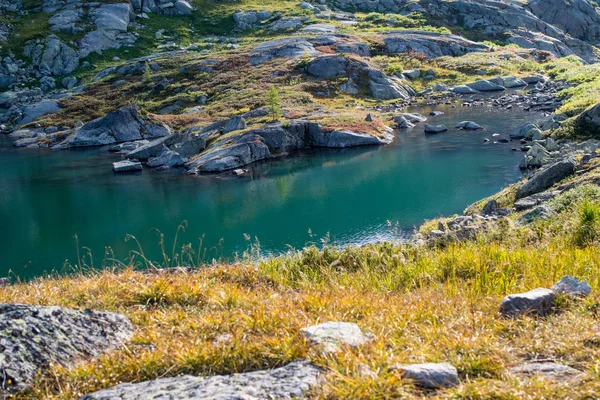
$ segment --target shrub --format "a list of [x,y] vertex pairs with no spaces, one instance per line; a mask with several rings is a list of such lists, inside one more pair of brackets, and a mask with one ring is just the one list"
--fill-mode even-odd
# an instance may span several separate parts
[[574,236],[574,240],[575,244],[581,247],[584,247],[594,243],[598,236],[598,228],[600,220],[600,208],[597,204],[585,199],[581,205],[579,211],[579,221]]
[[273,119],[273,121],[277,121],[281,115],[280,100],[279,94],[277,89],[273,84],[269,90],[267,94],[267,105],[269,112]]

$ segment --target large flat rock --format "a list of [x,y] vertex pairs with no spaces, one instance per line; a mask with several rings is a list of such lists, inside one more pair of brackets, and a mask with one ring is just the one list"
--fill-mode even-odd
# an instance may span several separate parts
[[79,361],[93,358],[103,353],[119,347],[130,339],[134,330],[131,323],[122,315],[107,312],[14,304],[1,304],[0,309],[0,373],[3,378],[1,392],[25,389],[38,377],[38,371],[45,369],[50,364],[70,366]]
[[305,361],[296,361],[283,367],[274,369],[222,376],[197,377],[191,376],[185,376],[161,379],[133,384],[129,383],[119,385],[111,389],[104,390],[84,396],[81,400],[141,400],[152,399],[177,400],[200,399],[231,400],[263,400],[303,398],[306,392],[317,383],[321,370]]

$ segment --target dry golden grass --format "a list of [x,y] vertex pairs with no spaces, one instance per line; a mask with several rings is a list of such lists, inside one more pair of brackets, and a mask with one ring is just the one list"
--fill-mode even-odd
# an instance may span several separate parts
[[[600,255],[595,247],[576,248],[566,238],[536,240],[532,234],[513,232],[510,240],[502,244],[489,240],[455,245],[442,249],[383,244],[342,250],[312,248],[273,259],[200,269],[189,273],[139,272],[130,267],[120,270],[44,279],[0,289],[0,301],[108,310],[126,314],[136,327],[135,339],[124,348],[70,369],[54,367],[28,392],[15,398],[75,399],[83,394],[124,382],[139,381],[180,374],[222,374],[279,366],[299,358],[307,358],[327,370],[326,381],[309,395],[316,399],[355,399],[422,398],[423,393],[389,369],[397,363],[449,361],[458,368],[461,379],[460,387],[428,394],[433,398],[490,399],[593,398],[600,388],[600,324],[598,319],[600,276]],[[580,302],[562,301],[559,313],[544,319],[525,318],[512,320],[497,316],[498,305],[504,294],[549,286],[567,273],[588,279],[595,290],[590,298]],[[326,321],[350,321],[376,336],[368,345],[327,356],[308,346],[299,331],[302,327]],[[509,374],[506,369],[525,360],[548,358],[588,372],[584,381],[575,387],[535,378],[520,380]]]

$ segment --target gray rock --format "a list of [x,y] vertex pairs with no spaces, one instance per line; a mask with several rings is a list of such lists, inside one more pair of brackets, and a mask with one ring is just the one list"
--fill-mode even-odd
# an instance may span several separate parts
[[[133,333],[133,326],[123,315],[97,311],[13,304],[0,304],[0,370],[3,377],[2,392],[25,389],[39,376],[37,371],[44,370],[50,364],[70,367],[85,359],[90,359],[119,347],[130,340]],[[8,381],[12,382],[9,386]]]
[[491,82],[487,80],[478,80],[478,81],[470,83],[465,86],[467,86],[479,92],[501,91],[505,90],[504,86],[499,85]]
[[570,296],[583,298],[589,296],[592,290],[590,285],[585,281],[579,281],[576,277],[572,276],[565,276],[558,282],[552,286],[552,289],[555,293],[568,295]]
[[80,128],[73,134],[54,148],[64,148],[97,146],[146,139],[153,139],[165,136],[171,134],[171,130],[165,125],[156,121],[144,118],[139,113],[139,109],[134,106],[125,106],[102,117],[87,123]]
[[204,127],[195,127],[187,130],[188,133],[196,133],[202,137],[207,137],[213,134],[218,133],[226,134],[234,131],[246,129],[246,122],[244,118],[240,116],[238,116],[225,120],[219,121]]
[[453,92],[459,94],[474,94],[478,93],[478,91],[466,85],[459,85],[452,88],[452,90]]
[[525,293],[509,295],[505,297],[500,306],[500,313],[505,316],[515,317],[523,315],[535,315],[544,316],[553,312],[556,295],[551,289],[538,288]]
[[298,17],[293,17],[289,18],[283,18],[270,24],[268,29],[273,32],[282,31],[294,31],[298,30],[302,28],[303,24],[302,20]]
[[408,99],[415,94],[414,90],[407,84],[396,78],[390,78],[381,71],[374,69],[369,69],[369,86],[373,98],[383,100],[404,99],[404,100]]
[[44,100],[31,106],[26,107],[23,112],[23,117],[19,123],[19,125],[25,125],[30,123],[38,119],[43,116],[56,113],[60,111],[61,109],[57,101],[51,100]]
[[341,346],[347,346],[354,347],[362,345],[366,343],[370,340],[369,336],[365,335],[357,325],[353,323],[339,322],[329,322],[301,329],[301,331],[306,337],[311,344],[318,346],[325,352],[336,352],[341,350]]
[[576,162],[570,159],[559,161],[540,170],[536,173],[525,183],[518,189],[516,195],[517,199],[521,199],[543,191],[566,178],[574,174],[576,170]]
[[324,24],[313,24],[306,26],[303,30],[304,32],[313,33],[320,33],[324,34],[333,33],[336,31],[336,27],[332,25]]
[[447,127],[443,125],[435,125],[425,124],[424,127],[424,132],[430,134],[436,134],[445,132],[449,131]]
[[560,28],[566,33],[576,38],[595,43],[600,40],[600,15],[595,7],[591,2],[584,0],[573,0],[568,3],[558,0],[532,0],[527,3],[527,8],[540,19],[552,25]]
[[159,157],[151,158],[148,162],[148,166],[155,168],[158,167],[165,167],[169,168],[183,166],[185,163],[185,161],[181,155],[171,150],[167,150],[158,156]]
[[180,13],[178,14],[186,15],[190,15],[192,14],[194,9],[193,8],[187,1],[183,0],[177,0],[174,5],[174,8]]
[[542,131],[540,129],[537,125],[532,123],[528,123],[521,126],[513,131],[510,135],[510,139],[529,139],[536,140],[540,139],[542,135]]
[[73,77],[67,77],[62,80],[62,86],[68,90],[72,90],[76,85],[78,81],[77,82],[77,78]]
[[404,113],[399,116],[405,118],[408,122],[413,123],[425,122],[427,119],[426,117],[418,113]]
[[249,52],[251,56],[250,61],[251,65],[257,65],[276,58],[287,57],[299,58],[303,57],[307,54],[312,57],[320,54],[314,47],[312,43],[305,38],[299,37],[290,37],[261,43]]
[[[310,62],[307,71],[309,74],[317,78],[328,79],[338,78],[348,76],[352,67],[351,62],[344,56],[335,55],[333,56],[321,56]],[[363,63],[359,68],[364,70],[369,69],[367,65]],[[357,67],[359,64],[357,61]]]
[[591,135],[596,137],[600,131],[600,104],[598,104],[585,111],[576,118],[575,123],[575,128],[578,133]]
[[17,94],[11,91],[5,91],[7,92],[0,93],[0,107],[3,108],[9,108],[18,101],[19,98]]
[[365,133],[356,132],[348,130],[336,130],[331,132],[322,132],[318,133],[312,137],[312,145],[316,147],[339,148],[357,147],[362,146],[382,145],[391,143],[392,139],[393,139],[391,135],[385,134],[380,137]]
[[250,132],[233,138],[226,143],[218,143],[212,146],[199,156],[186,164],[186,168],[195,173],[199,172],[216,173],[239,168],[252,163],[270,158],[271,154],[263,138]]
[[424,54],[428,58],[435,58],[443,56],[450,56],[459,57],[471,52],[479,52],[486,51],[490,48],[485,45],[471,41],[457,35],[443,34],[433,32],[413,30],[408,30],[404,31],[396,31],[386,33],[383,38],[388,53],[393,54],[404,53],[412,51]]
[[459,384],[458,372],[456,368],[450,364],[446,363],[426,363],[422,364],[400,365],[393,367],[401,373],[403,377],[411,380],[418,386],[429,389],[438,389],[456,386]]
[[471,130],[479,130],[483,129],[481,126],[476,123],[472,121],[463,121],[456,125],[456,129]]
[[497,85],[502,86],[506,88],[514,88],[527,86],[527,83],[521,79],[513,76],[503,76],[505,77],[500,77],[488,80],[491,82]]
[[543,361],[539,362],[528,362],[510,369],[510,372],[516,375],[527,377],[541,376],[547,379],[564,382],[573,380],[582,376],[583,372],[565,365],[547,361]]
[[140,171],[142,170],[142,166],[140,162],[127,160],[123,160],[123,161],[114,162],[113,165],[113,171],[116,173],[131,172]]
[[400,129],[406,129],[413,128],[415,125],[407,120],[405,117],[400,115],[401,116],[398,116],[394,117],[394,121],[397,123],[397,127]]
[[364,43],[356,42],[349,42],[343,43],[338,44],[336,49],[338,53],[352,54],[356,54],[363,57],[370,57],[371,55],[370,49],[368,45]]
[[538,219],[546,220],[551,218],[555,213],[547,204],[541,204],[529,212],[523,215],[518,221],[523,224],[528,224],[533,222]]
[[47,37],[43,43],[31,44],[24,47],[24,54],[31,59],[32,64],[37,67],[42,74],[47,75],[61,75],[68,74],[75,70],[79,65],[79,57],[76,51],[64,43],[57,36],[51,35]]
[[199,399],[232,400],[236,399],[261,400],[302,398],[309,389],[317,384],[318,377],[322,373],[320,369],[305,361],[297,361],[276,369],[229,375],[201,377],[185,376],[170,378],[166,378],[134,384],[128,383],[119,385],[111,389],[104,390],[84,396],[81,400],[125,400],[160,399],[178,400]]

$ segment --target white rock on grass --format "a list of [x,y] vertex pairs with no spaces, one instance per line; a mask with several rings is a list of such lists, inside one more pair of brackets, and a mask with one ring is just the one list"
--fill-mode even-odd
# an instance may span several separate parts
[[576,277],[570,276],[565,276],[557,283],[551,288],[555,293],[568,295],[570,296],[583,298],[588,296],[591,292],[591,288],[589,284],[585,280],[579,281]]
[[310,343],[321,347],[324,352],[336,352],[340,350],[341,346],[349,346],[354,347],[362,345],[371,339],[371,336],[365,335],[357,325],[353,323],[339,322],[329,322],[301,329],[301,331],[306,337]]
[[241,399],[264,400],[302,398],[309,389],[317,384],[318,378],[322,371],[306,361],[297,361],[276,369],[220,376],[209,376],[205,377],[185,376],[159,379],[140,383],[125,383],[112,388],[89,394],[83,397],[82,400],[130,400],[153,399],[185,400],[190,399]]
[[559,381],[569,381],[582,376],[583,372],[565,365],[547,361],[540,362],[528,362],[510,369],[510,372],[516,375],[520,375],[525,377],[534,376],[542,376],[547,379]]
[[429,389],[437,389],[451,387],[455,386],[459,384],[458,374],[456,368],[450,364],[446,363],[426,363],[422,364],[398,365],[393,368],[400,372],[404,378],[410,379],[418,386]]
[[527,314],[544,316],[553,312],[556,295],[553,290],[542,288],[538,288],[525,293],[515,294],[506,296],[500,306],[500,312],[502,315],[514,317]]

